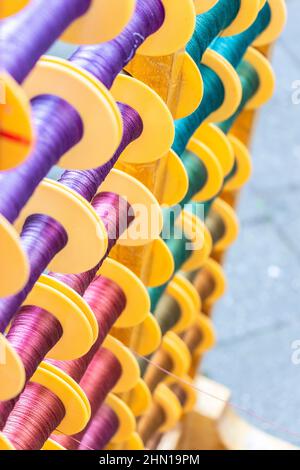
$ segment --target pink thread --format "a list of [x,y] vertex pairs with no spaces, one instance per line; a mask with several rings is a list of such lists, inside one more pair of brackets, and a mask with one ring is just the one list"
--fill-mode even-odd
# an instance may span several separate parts
[[65,408],[61,401],[51,391],[40,385],[33,383],[29,383],[26,387],[24,391],[20,396],[12,412],[11,412],[3,429],[3,434],[7,437],[17,450],[37,450],[41,449],[43,445],[50,435],[53,430],[61,423],[65,415]]

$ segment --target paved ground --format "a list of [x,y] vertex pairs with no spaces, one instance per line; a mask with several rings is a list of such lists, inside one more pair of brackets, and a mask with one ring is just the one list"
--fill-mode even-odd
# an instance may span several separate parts
[[292,363],[292,343],[300,337],[300,130],[300,105],[292,104],[292,83],[300,78],[299,22],[300,18],[300,0],[287,0],[289,15],[288,27],[276,47],[273,63],[277,76],[277,92],[273,100],[261,113],[253,145],[254,174],[251,183],[244,191],[240,202],[239,213],[242,225],[240,238],[227,257],[226,270],[229,282],[229,292],[216,308],[214,319],[218,336],[218,346],[205,358],[204,369],[206,374],[230,387],[233,393],[232,402],[273,423],[267,425],[262,421],[247,415],[247,419],[259,427],[300,446],[300,366]]

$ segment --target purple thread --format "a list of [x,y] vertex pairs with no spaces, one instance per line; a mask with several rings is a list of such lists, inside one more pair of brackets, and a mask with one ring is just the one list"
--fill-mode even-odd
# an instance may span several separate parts
[[[82,122],[78,113],[67,103],[59,98],[45,96],[36,98],[32,101],[33,117],[37,135],[37,142],[35,148],[27,161],[15,170],[6,172],[0,175],[0,181],[2,189],[2,195],[0,199],[0,212],[9,222],[13,223],[39,183],[66,152],[79,142],[83,134]],[[132,45],[132,38],[135,30],[139,31],[141,27],[145,32],[145,37],[158,29],[164,19],[164,10],[160,0],[152,0],[148,3],[143,0],[138,0],[136,11],[132,21],[124,32],[117,39],[93,48],[87,47],[79,48],[72,58],[73,63],[86,69],[100,79],[100,70],[104,71],[102,76],[107,76],[107,61],[112,60],[115,65],[113,66],[114,72],[109,79],[114,80],[116,74],[120,72],[125,64],[127,52],[123,48],[122,43]],[[137,117],[127,117],[129,131],[127,135],[126,121],[123,140],[112,161],[103,166],[103,171],[115,163],[124,147],[131,132],[131,121],[138,121]],[[130,109],[124,105],[119,105],[123,117]],[[115,49],[119,49],[120,53],[114,52],[118,60],[114,60],[110,56]],[[139,128],[143,128],[139,117],[140,122],[136,123],[137,137]],[[119,61],[122,54],[124,63]],[[16,195],[13,190],[19,188]],[[86,56],[84,64],[82,56]],[[91,174],[91,180],[96,176]],[[97,68],[93,72],[92,67]]]
[[31,0],[30,4],[19,13],[1,23],[0,48],[0,68],[4,69],[13,76],[18,83],[22,83],[40,57],[45,53],[71,23],[86,12],[90,6],[92,0],[46,0]]
[[[68,364],[68,373],[72,374],[69,367],[75,370],[82,370],[79,378],[74,371],[74,378],[80,379],[95,353],[126,306],[126,299],[123,292],[118,285],[102,276],[93,279],[102,263],[102,259],[96,267],[89,271],[78,275],[62,275],[54,273],[49,275],[64,282],[82,295],[85,293],[84,297],[91,307],[96,316],[99,328],[99,337],[87,355],[75,361],[56,361],[56,365],[63,368]],[[31,378],[40,362],[58,341],[61,336],[61,327],[55,318],[43,309],[32,307],[27,307],[20,310],[13,321],[8,338],[19,353],[25,367],[27,381]],[[119,237],[132,221],[134,217],[129,215],[130,207],[126,201],[112,193],[101,193],[95,199],[97,212],[103,221],[109,237],[111,237],[107,254]],[[26,297],[24,292],[15,296],[5,299],[0,299],[0,312],[5,312],[5,318],[12,317]],[[11,400],[0,405],[0,429],[2,429],[10,412],[17,400]],[[36,243],[32,236],[32,230],[28,231],[28,226],[26,232],[32,246],[36,247],[41,235],[39,229],[36,233],[37,238]],[[48,223],[52,221],[51,230],[54,235],[53,229],[59,229],[58,223],[45,216],[31,216],[32,218],[41,217]],[[26,341],[26,329],[29,335],[32,330],[32,336],[29,342]],[[25,291],[29,291],[33,286],[27,285]]]
[[116,77],[120,72],[133,58],[137,50],[148,37],[153,34],[163,25],[165,17],[165,10],[160,0],[138,0],[137,3],[135,13],[132,19],[120,35],[114,39],[101,45],[82,47],[77,49],[70,59],[73,62],[91,73],[101,81],[107,88],[111,88]]
[[[134,42],[129,55],[128,54],[126,58],[124,55],[124,61],[125,59],[124,65],[128,62],[130,61],[134,54],[136,49],[142,42],[143,41],[139,42],[142,38],[139,35],[139,34],[133,31],[130,31],[130,33],[134,39]],[[36,267],[34,263],[33,266],[33,272],[30,280],[32,281],[32,279],[35,275],[36,277]],[[28,292],[26,288],[18,295],[20,296],[24,295],[24,291]],[[115,241],[115,238],[114,240],[110,246],[109,245],[109,249],[114,245]],[[145,20],[147,20],[144,25],[148,24],[148,18],[150,17],[145,17]],[[157,4],[159,0],[153,0],[153,2],[157,2]],[[37,448],[39,447],[34,447],[34,445],[32,444],[33,447],[30,448]],[[117,428],[117,424],[119,423],[115,423],[116,425],[116,430]],[[8,423],[8,428],[10,424],[11,423]],[[15,217],[17,217],[18,214],[14,216]],[[52,99],[51,97],[51,102],[53,102]],[[52,258],[54,255],[55,254],[52,254]],[[40,263],[40,267],[41,265],[43,263]],[[151,13],[151,11],[147,12],[150,13]],[[150,31],[149,34],[152,34]],[[72,146],[72,143],[69,145]],[[44,217],[42,216],[37,216],[40,217]],[[139,3],[143,3],[142,1]],[[137,41],[137,37],[139,38]],[[72,137],[70,140],[72,141]],[[65,151],[62,153],[65,153],[66,149]],[[28,284],[26,287],[28,288]],[[53,219],[48,218],[51,220]],[[47,247],[49,248],[48,244]],[[148,7],[148,5],[145,6]],[[47,126],[48,128],[50,127],[48,126]],[[21,448],[23,447],[21,446],[20,446]],[[82,53],[82,48],[81,51]],[[123,52],[124,54],[124,49]],[[103,61],[103,56],[102,59]],[[24,393],[23,396],[24,398]],[[15,297],[17,297],[16,295]],[[26,448],[25,446],[24,448]],[[104,55],[105,57],[105,54]],[[8,218],[9,220],[9,217]],[[49,251],[48,252],[49,254]],[[26,298],[26,295],[25,296]],[[25,414],[26,416],[26,413]]]
[[105,255],[94,268],[84,273],[78,274],[71,274],[49,273],[49,275],[66,284],[73,289],[79,294],[83,296],[85,292],[95,277],[104,260],[109,254],[118,239],[135,219],[130,206],[124,199],[113,193],[101,193],[94,198],[92,205],[96,211],[99,218],[103,221],[108,237],[108,248]]
[[[100,347],[103,341],[116,321],[126,307],[126,298],[119,285],[104,277],[99,276],[91,284],[85,293],[84,297],[92,309],[96,317],[99,328],[99,336],[89,352],[77,360],[67,361],[47,360],[52,364],[61,369],[78,383],[82,380],[83,389],[91,400],[92,408],[95,412],[102,403],[106,396],[116,383],[121,375],[121,365],[111,352]],[[52,315],[41,309],[33,307],[24,307],[16,316],[9,333],[8,338],[20,356],[25,368],[27,381],[29,380],[44,357],[62,336],[62,330],[60,324]],[[18,398],[9,401],[0,403],[0,430],[4,427],[6,421],[18,399]]]
[[[104,223],[108,236],[108,248],[105,257],[107,256],[116,243],[122,233],[123,234],[134,218],[133,212],[127,202],[121,197],[114,193],[101,193],[94,198],[92,205],[95,210]],[[120,214],[126,214],[125,218],[121,218]]]
[[85,293],[84,298],[90,306],[96,317],[99,328],[99,334],[97,339],[87,354],[73,361],[67,361],[47,360],[61,369],[79,383],[83,377],[98,351],[113,325],[122,313],[126,305],[126,299],[124,293],[118,285],[112,281],[101,276],[93,281]]
[[[27,218],[21,237],[22,244],[28,256],[30,263],[30,277],[24,289],[18,294],[8,297],[0,299],[0,331],[4,332],[9,323],[14,315],[18,310],[39,277],[53,258],[67,243],[67,234],[61,225],[50,217],[39,215],[34,215]],[[113,193],[101,193],[93,200],[93,206],[104,224],[108,235],[108,249],[104,259],[115,244],[119,237],[129,225],[134,218],[129,205],[124,199]],[[98,265],[94,268],[90,274],[84,273],[81,281],[85,282],[100,268],[102,260],[100,260]],[[75,279],[70,275],[70,283]],[[64,280],[67,282],[67,275]]]
[[[90,6],[92,0],[48,0],[46,5],[44,0],[32,0],[30,5],[12,18],[2,22],[0,44],[1,58],[0,67],[4,69],[9,73],[21,84],[37,61],[49,48],[70,24],[86,12]],[[137,49],[147,38],[161,27],[165,18],[165,12],[161,0],[137,0],[136,10],[131,21],[120,35],[115,39],[99,46],[91,46],[79,48],[77,52],[73,55],[72,60],[79,65],[87,65],[87,69],[93,73],[104,84],[110,88],[114,79],[121,70],[134,56]]]
[[[0,202],[0,212],[9,222],[13,223],[39,183],[59,160],[63,154],[79,142],[83,134],[82,123],[80,117],[74,109],[64,101],[57,98],[46,97],[42,98],[38,97],[32,101],[34,123],[38,137],[36,146],[27,162],[13,171],[5,172],[0,176],[2,191]],[[137,35],[145,38],[156,31],[163,23],[165,15],[161,0],[138,0],[135,13],[132,20],[119,37],[100,46],[79,48],[72,58],[73,63],[84,68],[101,80],[101,75],[104,82],[112,82],[118,73],[122,71],[123,66],[130,60],[141,42],[136,40]],[[12,55],[13,62],[18,64],[18,60]],[[14,194],[14,189],[18,187],[18,194]],[[119,156],[117,150],[115,158]],[[112,69],[109,68],[110,61]]]
[[135,140],[139,138],[143,130],[143,123],[138,113],[132,108],[126,104],[118,103],[122,118],[123,124],[123,136],[119,147],[111,160],[102,166],[91,170],[73,170],[65,171],[58,182],[63,184],[69,188],[74,190],[87,200],[91,201],[100,185],[105,179],[118,160],[119,157],[128,145]]
[[[84,381],[86,387],[92,386],[90,381],[95,375],[96,364],[91,362],[99,348],[115,322],[120,316],[126,305],[126,299],[123,292],[117,284],[104,277],[100,276],[91,283],[84,296],[85,300],[89,303],[96,316],[99,328],[99,337],[89,352],[85,356],[74,361],[50,361],[63,370],[79,382],[83,376],[90,364],[94,373],[89,373]],[[27,380],[31,377],[41,360],[60,338],[62,333],[59,323],[53,316],[41,309],[33,307],[27,307],[22,309],[13,322],[9,335],[12,345],[17,349],[25,366]],[[128,203],[112,193],[103,193],[97,196],[98,201],[96,205],[105,222],[108,233],[116,233],[118,238],[121,232],[115,230],[115,216],[111,217],[114,208],[121,202],[121,206],[126,217],[129,209]],[[93,399],[95,408],[100,405],[120,376],[120,370],[115,363],[114,372],[110,377],[113,381],[113,385],[107,380],[106,384],[108,388],[102,387]],[[0,429],[3,427],[17,400],[15,399],[0,405],[1,418]],[[95,268],[88,273],[83,273],[83,283],[95,273]],[[30,397],[26,395],[28,391],[25,387],[26,402],[30,401]],[[27,344],[28,336],[25,331],[32,334]],[[74,280],[71,275],[69,285]],[[7,427],[11,430],[10,420]],[[25,443],[19,445],[24,449]],[[105,201],[112,201],[112,207],[109,203]],[[102,378],[97,376],[101,384]],[[75,286],[79,276],[76,276]],[[130,223],[133,218],[128,218]],[[117,210],[117,214],[123,213]],[[105,369],[111,371],[111,367]],[[37,411],[37,416],[41,417]],[[16,421],[13,426],[17,426]]]
[[83,128],[81,120],[76,110],[63,100],[55,97],[45,96],[35,98],[32,102],[34,124],[36,129],[37,139],[34,149],[28,159],[16,169],[0,173],[0,184],[1,188],[0,205],[0,212],[10,223],[14,222],[40,182],[61,157],[65,153],[72,147],[78,143],[82,137],[83,133]]
[[[13,321],[7,337],[8,340],[19,355],[23,363],[26,375],[26,382],[28,382],[47,353],[51,350],[61,337],[63,332],[62,328],[58,320],[46,311],[36,307],[28,306],[24,306],[19,312]],[[18,396],[17,398],[4,402],[0,402],[0,430],[3,428],[8,417],[14,406],[18,400]]]
[[86,290],[91,283],[95,277],[98,270],[100,266],[99,264],[92,269],[84,273],[78,274],[63,274],[59,273],[49,272],[48,275],[62,282],[71,288],[81,296],[83,296]]
[[52,315],[44,310],[42,316],[38,307],[26,306],[21,308],[19,312],[16,316],[7,335],[7,338],[19,354],[24,365],[27,379],[31,378],[40,363],[46,355],[54,346],[58,342],[62,335],[63,331],[59,321]]
[[89,424],[78,448],[78,450],[103,450],[110,441],[117,431],[119,426],[119,420],[115,412],[108,406],[104,404],[101,407],[94,418]]
[[111,351],[101,347],[95,355],[81,381],[80,384],[88,398],[91,406],[91,417],[95,416],[97,410],[101,406],[108,394],[113,388],[121,377],[122,372],[122,368],[120,363]]
[[27,218],[22,233],[21,237],[23,249],[28,255],[30,266],[30,276],[26,286],[22,291],[15,295],[0,299],[0,331],[4,332],[10,321],[29,293],[33,286],[54,256],[67,244],[67,234],[62,226],[51,218],[39,214],[35,214]]
[[[24,365],[26,376],[26,382],[28,382],[36,370],[39,365],[48,353],[61,338],[63,332],[60,324],[56,318],[46,311],[36,307],[26,306],[21,309],[15,317],[13,321],[7,337],[11,344],[18,353]],[[110,330],[125,308],[126,304],[126,298],[121,288],[114,282],[99,275],[91,284],[85,293],[84,298],[90,306],[96,317],[99,329],[99,334],[96,341],[88,353],[78,359],[71,361],[59,361],[47,360],[61,369],[79,383]],[[0,402],[0,430],[3,428],[8,417],[18,399],[18,398],[4,402]],[[114,371],[119,371],[118,366]],[[107,370],[111,371],[110,366]],[[98,398],[103,395],[99,394]]]

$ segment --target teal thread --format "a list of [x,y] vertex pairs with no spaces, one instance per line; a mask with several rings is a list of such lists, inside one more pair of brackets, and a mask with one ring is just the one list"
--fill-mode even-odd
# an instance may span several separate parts
[[182,156],[182,161],[185,167],[188,176],[189,184],[187,193],[183,199],[180,203],[182,209],[193,197],[196,194],[203,188],[207,181],[208,176],[207,171],[205,166],[199,157],[188,151],[185,151]]
[[[175,139],[173,145],[173,150],[180,156],[183,154],[188,142],[194,133],[205,119],[222,105],[224,98],[224,88],[220,79],[212,70],[201,64],[199,68],[202,74],[204,86],[204,96],[202,102],[196,111],[186,118],[175,121]],[[236,68],[237,68],[248,47],[255,39],[269,24],[271,17],[271,11],[268,1],[259,14],[256,20],[250,28],[244,32],[235,36],[224,38],[219,38],[212,42],[211,48],[222,55],[226,59]]]
[[[227,120],[217,125],[225,134],[229,133],[234,123],[238,117],[245,107],[248,101],[254,96],[258,89],[259,85],[259,77],[255,69],[248,62],[244,61],[238,66],[237,72],[238,71],[242,86],[242,98],[241,103],[237,111],[232,117]],[[232,178],[234,177],[238,169],[236,160],[231,171],[224,179],[224,185]]]
[[[217,124],[217,125],[224,133],[228,134],[236,120],[245,107],[248,101],[254,96],[258,89],[259,85],[259,77],[255,69],[246,61],[242,61],[237,69],[242,86],[242,99],[239,107],[237,111],[227,120]],[[234,177],[238,169],[236,160],[233,167],[231,171],[224,179],[224,183],[223,187],[230,179]],[[214,197],[212,200],[205,203],[205,211],[206,215],[208,214],[212,204],[215,199]]]
[[212,9],[205,13],[196,17],[196,25],[194,33],[186,48],[187,52],[191,55],[196,64],[200,64],[204,53],[215,38],[235,20],[240,8],[240,0],[219,0],[217,4]]
[[162,335],[163,335],[173,328],[179,320],[181,316],[181,310],[179,305],[169,294],[164,294],[161,298],[156,307],[155,313],[155,317],[161,329]]
[[[180,202],[180,207],[203,219],[201,212],[197,208],[202,204],[203,210],[204,220],[208,215],[212,205],[217,196],[210,200],[203,203],[198,203],[191,201],[193,197],[204,185],[207,179],[207,172],[201,160],[190,152],[185,152],[182,157],[183,162],[188,174],[189,182],[189,187],[188,192],[184,199]],[[229,132],[233,124],[247,103],[257,91],[259,84],[259,77],[255,69],[247,62],[243,60],[237,69],[242,85],[242,101],[236,113],[229,119],[217,125],[226,133]],[[176,216],[178,216],[172,207],[164,210],[164,220],[170,220],[170,238],[165,240],[173,255],[175,263],[175,272],[179,270],[192,253],[185,250],[187,239],[181,240],[173,239]],[[149,289],[152,312],[154,312],[158,302],[165,291],[167,284],[157,288]],[[224,184],[236,173],[237,166],[235,161],[233,169],[225,179]]]

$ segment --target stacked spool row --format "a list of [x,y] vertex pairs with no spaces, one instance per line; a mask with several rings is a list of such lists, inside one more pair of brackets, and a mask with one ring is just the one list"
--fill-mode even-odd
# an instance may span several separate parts
[[[229,208],[221,202],[224,210],[226,207],[226,212],[222,214],[223,221],[227,221],[227,230],[222,229],[223,235],[216,243],[217,226],[212,224],[212,213],[205,223],[210,226],[214,247],[209,262],[204,265],[199,272],[188,273],[188,278],[193,282],[203,301],[202,310],[206,315],[210,315],[212,306],[224,291],[225,285],[225,280],[219,263],[223,258],[225,250],[229,245],[229,241],[233,242],[237,234],[237,225]],[[221,198],[233,205],[237,194],[241,187],[248,180],[251,170],[251,163],[248,150],[237,138],[230,134],[230,141],[234,150],[239,171],[227,179],[227,185],[222,189]],[[214,342],[213,327],[206,317],[202,322],[202,329],[200,318],[181,335],[192,354],[190,358],[190,366],[189,375],[193,377],[205,349],[196,350],[197,343],[208,346],[212,346]],[[246,95],[243,91],[243,100],[238,113],[231,119],[221,125],[222,130],[227,132],[236,120],[238,121],[233,131],[236,135],[243,135],[245,144],[249,142],[249,138],[245,139],[244,114],[248,120],[253,117],[253,111],[241,111],[245,104]],[[149,429],[150,425],[163,419],[163,407],[157,408],[153,407],[141,426],[141,431],[146,433],[149,447],[154,448],[158,445],[161,436],[159,432],[150,438],[145,429]],[[197,399],[196,393],[187,384],[186,376],[179,384],[181,389],[179,392],[177,382],[176,393],[180,404],[185,403],[189,405],[184,408],[184,412],[189,411]],[[154,364],[160,368],[160,373],[155,372],[155,365],[152,369],[152,376],[149,370],[147,377],[148,383],[152,385],[159,376],[163,377],[162,368],[167,371],[169,367],[166,355],[160,352],[154,359]],[[260,84],[264,79],[271,96],[274,82],[271,70],[268,65],[260,75]],[[264,103],[259,99],[264,95],[267,99],[267,94],[263,92],[263,87],[256,91],[251,104],[249,95],[247,108],[251,110],[253,104],[257,98],[256,105]],[[261,56],[252,49],[245,58],[248,62],[250,53],[252,58],[260,62]],[[280,21],[284,21],[284,10],[278,12],[280,16]],[[262,70],[262,61],[256,68]],[[162,312],[158,310],[157,315],[161,316]],[[172,313],[177,312],[173,306]],[[203,340],[203,335],[207,342]],[[192,397],[194,392],[194,400]]]
[[[33,0],[17,14],[4,20],[1,40],[7,52],[1,59],[1,78],[6,93],[1,113],[1,244],[7,248],[1,254],[1,342],[4,360],[1,366],[1,444],[3,448],[31,449],[72,448],[80,449],[139,448],[170,428],[194,404],[194,394],[188,377],[191,361],[213,345],[214,337],[210,320],[200,312],[202,296],[204,310],[222,294],[224,283],[220,267],[210,256],[212,251],[224,251],[237,235],[237,223],[233,212],[220,196],[222,191],[236,191],[249,177],[249,157],[245,148],[234,136],[225,136],[244,107],[255,109],[269,99],[273,91],[272,72],[266,60],[249,46],[269,44],[277,37],[284,22],[284,2],[268,1],[225,0],[203,2],[156,0],[123,1],[121,12],[119,2],[73,0],[70,9],[55,0],[46,2],[51,14],[42,19],[43,0]],[[62,33],[65,40],[83,44],[66,60],[41,56]],[[57,182],[44,178],[56,163],[66,169]],[[166,236],[166,222],[175,203],[179,205]],[[166,382],[165,370],[174,374]],[[22,47],[13,38],[22,37]],[[176,238],[177,228],[184,235]]]

